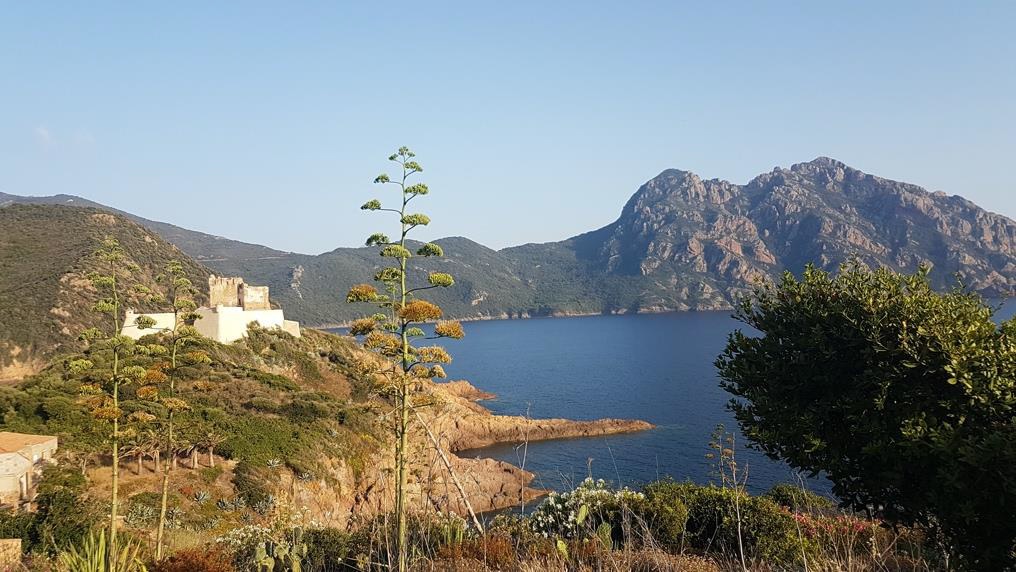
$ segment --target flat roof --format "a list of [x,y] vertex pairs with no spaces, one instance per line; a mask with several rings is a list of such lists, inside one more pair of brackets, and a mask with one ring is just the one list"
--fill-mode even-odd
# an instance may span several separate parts
[[42,444],[57,440],[56,436],[39,435],[8,432],[0,432],[0,453],[15,453],[29,446]]

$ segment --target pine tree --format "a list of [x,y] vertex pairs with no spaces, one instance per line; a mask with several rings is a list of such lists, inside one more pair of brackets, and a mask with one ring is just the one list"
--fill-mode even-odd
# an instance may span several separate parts
[[[383,293],[371,284],[356,284],[347,295],[347,302],[367,302],[376,305],[381,311],[368,318],[356,320],[350,328],[351,334],[362,337],[364,347],[385,358],[386,365],[379,369],[385,388],[394,401],[395,415],[394,435],[396,440],[396,515],[398,568],[400,572],[407,570],[407,453],[410,416],[414,411],[413,397],[420,380],[446,376],[441,364],[450,362],[451,358],[444,348],[437,346],[416,346],[416,340],[464,337],[461,324],[454,321],[438,321],[429,337],[420,326],[424,323],[439,320],[443,312],[438,306],[419,297],[420,292],[435,288],[450,287],[455,283],[453,277],[447,273],[432,272],[425,276],[410,275],[408,261],[414,255],[409,249],[408,234],[418,227],[428,225],[431,219],[425,214],[408,212],[411,201],[430,193],[427,185],[419,182],[411,183],[410,179],[423,170],[411,150],[402,147],[388,159],[399,165],[402,174],[393,180],[385,173],[375,178],[375,184],[396,186],[399,194],[395,208],[387,208],[376,198],[362,205],[361,210],[395,213],[399,221],[399,233],[393,241],[384,233],[373,233],[366,241],[366,246],[378,246],[385,264],[373,279],[383,287]],[[432,243],[425,243],[416,250],[416,256],[426,257],[443,256],[442,248]]]

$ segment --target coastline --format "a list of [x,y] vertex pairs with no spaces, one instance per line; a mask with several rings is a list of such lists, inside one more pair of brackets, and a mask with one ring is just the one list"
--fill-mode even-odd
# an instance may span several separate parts
[[[498,315],[489,315],[462,317],[449,317],[448,319],[465,322],[506,321],[550,319],[604,316],[650,315],[667,314],[714,312],[728,312],[734,310],[733,306],[712,308],[692,309],[653,308],[643,309],[633,313],[623,310],[612,312],[570,312],[564,311],[547,314],[532,315],[525,313],[514,316],[507,313],[502,313]],[[331,323],[303,326],[310,329],[315,329],[335,334],[334,330],[347,329],[352,321],[336,323]]]
[[[479,514],[506,509],[544,497],[551,490],[532,487],[536,474],[508,462],[488,457],[464,455],[460,453],[499,443],[519,443],[557,439],[591,437],[649,430],[655,426],[645,421],[626,419],[603,419],[584,421],[561,419],[536,419],[495,414],[477,402],[495,396],[476,388],[466,380],[440,383],[426,382],[422,388],[431,406],[420,409],[419,422],[413,424],[410,435],[411,447],[409,493],[412,506],[468,515],[468,509],[453,483],[458,480],[472,509]],[[321,505],[343,508],[339,511],[313,511],[320,520],[343,524],[356,515],[378,515],[392,509],[391,475],[394,468],[394,449],[389,444],[376,451],[370,464],[371,470],[357,478],[347,470],[339,470],[336,475],[349,493],[342,495],[325,494],[330,503],[308,497],[293,500],[309,506]],[[285,494],[288,483],[279,490],[280,496]],[[435,441],[440,445],[443,456],[434,445]]]
[[[452,459],[455,469],[463,483],[474,509],[478,512],[488,512],[510,508],[546,495],[551,491],[530,487],[536,475],[511,463],[491,458],[466,454],[491,445],[593,437],[645,431],[655,428],[653,424],[642,420],[605,418],[593,420],[545,419],[496,414],[477,402],[495,397],[495,395],[478,389],[466,380],[431,384],[431,390],[442,398],[445,410],[428,416],[428,424]],[[465,508],[455,497],[447,497],[448,507],[463,515]]]

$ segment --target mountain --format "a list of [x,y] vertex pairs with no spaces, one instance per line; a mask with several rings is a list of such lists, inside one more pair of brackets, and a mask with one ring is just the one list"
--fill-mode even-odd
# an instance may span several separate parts
[[995,298],[1016,292],[1016,222],[984,210],[960,197],[928,192],[920,187],[869,175],[826,157],[759,175],[744,186],[718,180],[704,180],[689,172],[668,169],[642,186],[626,204],[618,220],[604,228],[558,243],[517,247],[503,251],[508,257],[532,261],[555,260],[555,266],[568,265],[592,278],[613,277],[626,286],[611,300],[603,300],[605,310],[707,309],[725,307],[749,289],[756,277],[774,277],[786,269],[798,273],[808,262],[832,271],[852,256],[869,265],[913,272],[923,261],[932,265],[931,278],[939,289],[954,285],[957,273],[968,287]]
[[170,224],[151,220],[92,201],[78,196],[62,194],[40,197],[11,195],[0,191],[0,207],[16,204],[60,205],[101,209],[118,214],[156,233],[168,242],[176,246],[198,260],[207,260],[261,258],[271,258],[291,254],[259,245],[242,242],[183,228]]
[[153,232],[121,216],[91,208],[78,208],[60,205],[29,205],[0,207],[0,380],[16,379],[41,367],[48,357],[77,348],[76,337],[84,328],[100,325],[98,315],[89,309],[98,297],[86,275],[97,268],[92,254],[107,235],[118,239],[132,260],[142,269],[138,276],[143,284],[157,291],[162,287],[154,280],[169,260],[176,259],[183,263],[189,277],[198,285],[207,283],[208,269],[197,263]]
[[[785,270],[799,272],[808,262],[832,270],[852,255],[869,264],[913,272],[922,261],[933,265],[932,280],[941,289],[952,285],[958,273],[966,285],[993,298],[1016,293],[1016,223],[1006,217],[983,210],[968,200],[867,174],[831,159],[820,158],[788,168],[777,168],[742,185],[719,180],[704,180],[689,171],[666,170],[640,187],[627,203],[614,224],[559,242],[523,245],[495,251],[462,237],[438,240],[447,255],[442,259],[412,260],[421,269],[440,269],[456,276],[456,287],[438,291],[432,297],[451,316],[463,318],[517,317],[582,313],[607,313],[726,309],[760,277],[772,278]],[[336,324],[358,316],[363,309],[345,304],[344,295],[350,285],[369,280],[381,262],[374,248],[341,248],[319,255],[288,253],[136,218],[142,224],[220,274],[241,275],[255,283],[267,284],[289,315],[308,324]],[[56,196],[29,200],[59,202],[85,201],[76,197]],[[22,201],[20,197],[0,194],[0,203]]]

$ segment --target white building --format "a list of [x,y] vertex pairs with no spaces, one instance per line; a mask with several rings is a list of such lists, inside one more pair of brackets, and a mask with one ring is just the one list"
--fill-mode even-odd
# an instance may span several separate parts
[[34,484],[41,475],[42,465],[51,461],[58,447],[58,439],[54,436],[23,434],[8,432],[0,432],[0,505],[11,505],[15,506],[31,501],[34,495]]
[[[202,336],[224,343],[230,343],[245,337],[249,323],[257,322],[263,328],[278,328],[299,338],[300,330],[298,322],[285,319],[283,309],[271,309],[268,287],[257,287],[246,285],[241,277],[226,278],[209,276],[209,307],[201,307],[194,312],[201,317],[193,325]],[[154,313],[140,314],[128,309],[126,314],[122,333],[135,339],[150,334],[172,330],[175,325],[174,313]],[[141,316],[152,318],[155,322],[154,326],[142,329],[137,327],[136,320]]]

